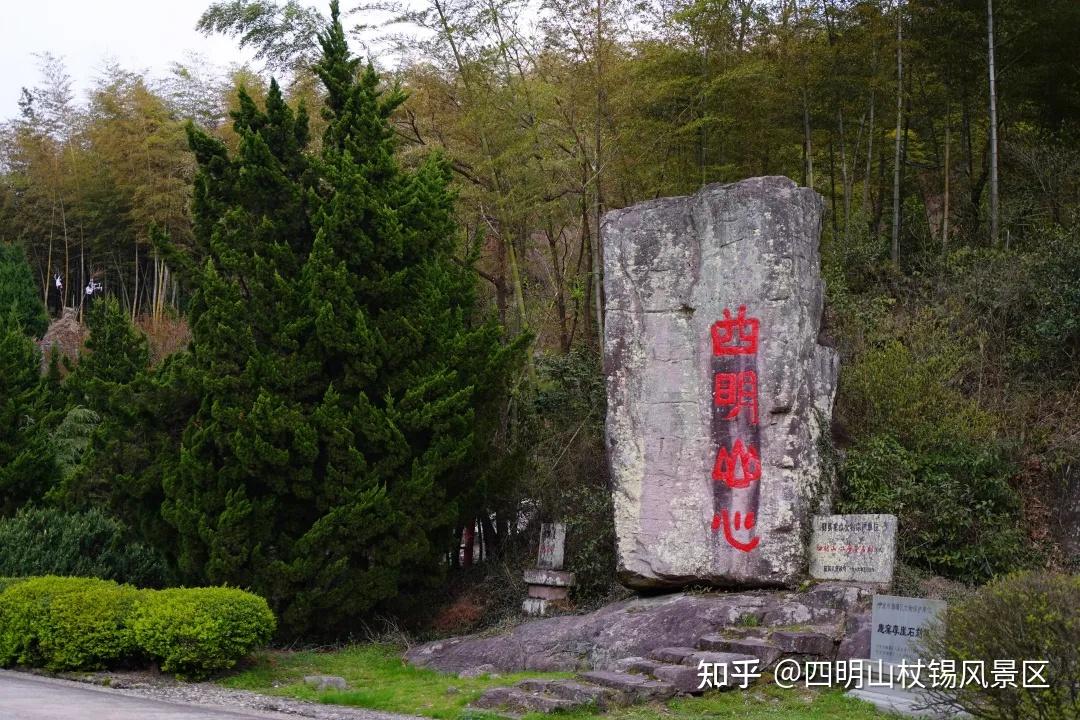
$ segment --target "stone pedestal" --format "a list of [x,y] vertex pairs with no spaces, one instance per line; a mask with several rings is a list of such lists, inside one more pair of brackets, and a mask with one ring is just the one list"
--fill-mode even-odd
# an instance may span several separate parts
[[568,600],[569,590],[575,583],[574,573],[561,570],[564,561],[565,527],[561,522],[542,525],[537,568],[524,572],[524,579],[528,586],[528,596],[523,602],[522,609],[525,614],[533,616],[545,616],[551,608],[551,603]]

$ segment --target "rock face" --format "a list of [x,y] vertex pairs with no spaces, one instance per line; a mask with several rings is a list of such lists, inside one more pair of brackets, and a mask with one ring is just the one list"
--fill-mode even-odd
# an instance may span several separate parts
[[[711,637],[718,642],[751,636],[772,653],[769,663],[784,653],[806,651],[798,645],[825,637],[841,640],[853,614],[867,611],[872,593],[864,587],[842,583],[823,583],[801,593],[782,591],[746,591],[738,593],[669,594],[640,597],[608,605],[590,614],[553,617],[522,623],[504,635],[458,637],[412,646],[404,656],[410,664],[456,673],[481,668],[501,672],[598,670],[627,671],[626,658],[652,658],[661,663],[673,662],[663,651],[675,648],[727,649],[740,653],[747,652],[746,646],[732,648],[706,644]],[[789,647],[769,639],[774,634],[780,639],[794,633],[797,637]]]
[[728,185],[708,185],[694,196],[661,199],[610,212],[604,217],[605,361],[608,400],[607,441],[614,484],[619,573],[624,583],[634,588],[675,587],[701,583],[730,587],[787,586],[805,573],[811,515],[828,509],[817,442],[830,421],[838,368],[837,352],[818,343],[823,304],[818,245],[823,204],[819,195],[783,177],[763,177]]
[[78,309],[70,307],[65,307],[60,318],[52,321],[39,344],[42,356],[41,360],[43,373],[47,370],[50,362],[51,353],[54,348],[62,355],[73,361],[77,359],[86,334],[85,330],[78,320]]

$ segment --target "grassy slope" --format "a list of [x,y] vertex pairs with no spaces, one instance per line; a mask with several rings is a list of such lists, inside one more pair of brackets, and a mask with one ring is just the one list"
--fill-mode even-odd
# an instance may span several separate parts
[[[421,715],[442,720],[463,720],[484,714],[466,709],[466,705],[490,686],[511,684],[525,677],[568,677],[567,673],[531,673],[467,679],[403,664],[398,649],[379,645],[360,645],[332,652],[271,652],[260,655],[254,665],[221,681],[226,686],[317,701],[409,714]],[[676,699],[667,703],[617,709],[606,715],[615,720],[660,720],[666,718],[738,718],[742,720],[879,720],[890,716],[878,712],[869,705],[846,697],[837,691],[819,692],[787,690],[763,682],[748,692],[711,693],[703,697]],[[303,676],[315,674],[335,675],[345,678],[352,690],[318,692],[301,684]],[[557,716],[566,720],[595,717],[595,713],[579,712]]]

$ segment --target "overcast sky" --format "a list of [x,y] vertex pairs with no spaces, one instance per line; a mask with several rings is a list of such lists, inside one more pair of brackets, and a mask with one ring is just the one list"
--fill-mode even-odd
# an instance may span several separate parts
[[245,54],[238,50],[233,39],[221,36],[206,38],[195,30],[196,21],[212,0],[0,0],[4,18],[0,47],[0,119],[17,115],[20,87],[37,84],[38,70],[34,53],[47,51],[63,58],[74,83],[77,100],[80,104],[106,58],[115,58],[125,69],[148,70],[155,76],[165,75],[172,61],[183,61],[188,50],[198,52],[214,63],[222,66],[245,61]]

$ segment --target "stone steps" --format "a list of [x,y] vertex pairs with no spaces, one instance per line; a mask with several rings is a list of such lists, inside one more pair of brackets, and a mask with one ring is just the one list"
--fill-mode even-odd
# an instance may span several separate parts
[[809,656],[830,660],[835,658],[837,648],[836,629],[829,626],[811,626],[804,629],[796,630],[775,629],[753,634],[733,634],[726,632],[703,636],[698,643],[699,647],[705,650],[750,654],[761,660],[763,669],[767,669],[783,656]]
[[638,657],[629,657],[620,661],[615,665],[620,671],[647,675],[671,685],[681,694],[698,694],[703,691],[699,689],[700,677],[696,667],[684,664],[662,662],[657,660]]
[[690,647],[669,647],[654,650],[648,658],[636,657],[623,658],[615,664],[616,670],[622,674],[647,676],[672,686],[680,694],[699,694],[705,691],[701,687],[701,675],[698,665],[701,661],[728,666],[728,677],[734,677],[736,668],[730,665],[736,661],[750,661],[759,660],[754,655],[745,653],[716,652]]
[[595,670],[578,674],[580,680],[615,690],[619,704],[629,704],[646,701],[667,699],[675,695],[677,691],[670,683],[637,673],[631,673],[612,671]]
[[576,706],[593,705],[602,711],[615,703],[616,697],[615,691],[609,688],[589,683],[584,683],[569,679],[562,680],[528,679],[517,683],[515,687],[532,692],[541,692],[565,700],[572,701]]
[[763,670],[771,667],[783,654],[784,650],[765,639],[760,637],[733,637],[722,635],[707,635],[700,639],[698,645],[702,650],[716,651],[746,655],[756,657],[761,664],[759,669]]
[[831,633],[811,630],[805,631],[795,631],[777,630],[770,634],[770,641],[784,652],[790,654],[819,656],[831,660],[835,654],[837,642]]
[[[727,666],[728,689],[739,688],[743,661],[753,661],[757,664],[749,668],[755,672],[765,671],[783,657],[835,659],[841,611],[831,606],[834,598],[823,593],[811,603],[790,602],[754,613],[758,625],[731,625],[720,632],[699,637],[695,647],[678,645],[653,649],[647,656],[622,657],[607,669],[582,672],[574,679],[551,680],[544,678],[525,679],[514,685],[489,689],[470,706],[512,716],[529,713],[551,713],[590,707],[603,711],[616,706],[666,700],[676,695],[702,694],[700,662]],[[726,674],[719,670],[712,677],[720,680]]]

